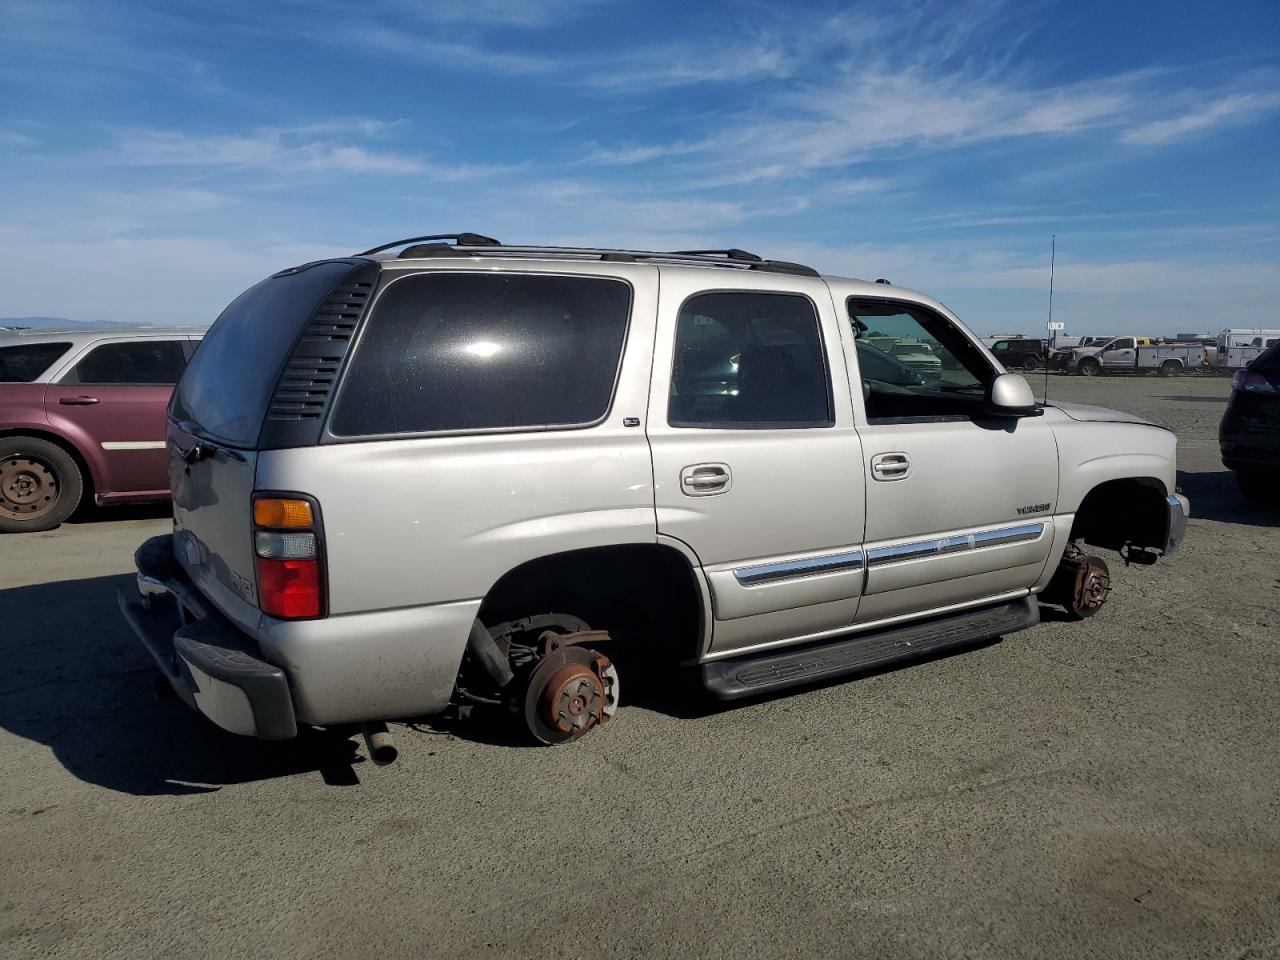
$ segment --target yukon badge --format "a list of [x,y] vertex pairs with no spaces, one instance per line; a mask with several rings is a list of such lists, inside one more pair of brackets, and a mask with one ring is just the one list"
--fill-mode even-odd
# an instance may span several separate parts
[[1047,512],[1050,508],[1050,503],[1035,504],[1017,507],[1016,510],[1019,515],[1027,515]]

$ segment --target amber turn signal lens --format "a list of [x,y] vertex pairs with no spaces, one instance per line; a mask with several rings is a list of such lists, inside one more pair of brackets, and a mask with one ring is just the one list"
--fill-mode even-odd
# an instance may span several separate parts
[[257,526],[275,528],[303,528],[313,526],[313,517],[311,504],[303,500],[279,498],[259,498],[253,503],[254,521]]

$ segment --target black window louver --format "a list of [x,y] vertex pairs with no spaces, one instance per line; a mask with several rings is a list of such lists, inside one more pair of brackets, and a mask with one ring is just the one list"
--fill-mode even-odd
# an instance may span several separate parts
[[325,413],[342,363],[373,289],[372,280],[352,279],[339,284],[319,306],[301,335],[291,354],[275,390],[267,415],[268,421],[289,422],[319,421]]

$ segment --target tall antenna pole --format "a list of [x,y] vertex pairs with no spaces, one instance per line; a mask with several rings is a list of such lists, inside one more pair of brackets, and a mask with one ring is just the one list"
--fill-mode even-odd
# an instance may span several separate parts
[[[1051,236],[1051,261],[1049,291],[1048,323],[1051,348],[1056,345],[1056,330],[1052,329],[1053,317],[1053,306],[1054,272],[1056,256],[1056,234]],[[1046,351],[1044,367],[1044,379],[1043,402],[1047,404],[1047,395],[1049,375],[1048,351]]]

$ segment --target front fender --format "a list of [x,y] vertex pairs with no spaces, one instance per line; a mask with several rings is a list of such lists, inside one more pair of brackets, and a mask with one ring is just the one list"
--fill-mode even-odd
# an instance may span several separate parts
[[1129,479],[1155,481],[1162,489],[1162,497],[1176,493],[1176,436],[1160,427],[1139,423],[1115,422],[1082,422],[1069,420],[1054,425],[1062,474],[1057,509],[1059,513],[1074,513],[1092,489],[1109,481]]

